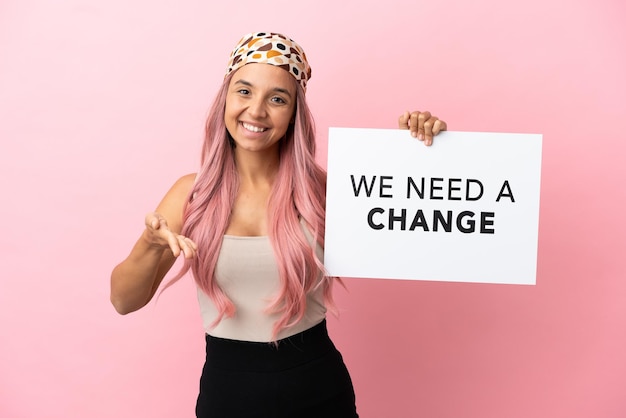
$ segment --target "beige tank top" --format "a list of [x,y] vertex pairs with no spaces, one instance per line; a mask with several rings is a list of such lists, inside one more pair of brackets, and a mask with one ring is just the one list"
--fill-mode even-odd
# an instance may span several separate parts
[[[216,268],[216,280],[220,287],[235,305],[236,311],[232,318],[224,318],[213,328],[209,328],[217,316],[217,309],[210,298],[198,287],[198,298],[205,331],[212,336],[243,341],[267,342],[272,341],[273,325],[280,315],[266,313],[267,308],[280,289],[279,272],[271,244],[267,236],[247,237],[225,235]],[[322,287],[318,286],[307,295],[307,303],[305,315],[302,320],[295,325],[280,332],[276,339],[285,338],[305,330],[319,323],[325,318],[326,308],[324,304]],[[318,246],[316,252],[319,259],[323,260],[323,250]]]

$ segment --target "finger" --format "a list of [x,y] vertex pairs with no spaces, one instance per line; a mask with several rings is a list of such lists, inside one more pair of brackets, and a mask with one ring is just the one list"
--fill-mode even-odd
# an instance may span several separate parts
[[158,219],[152,211],[145,216],[145,225],[147,228],[156,229],[158,226]]
[[159,217],[159,220],[158,229],[168,230],[169,232],[169,228],[167,222],[165,218]]
[[170,233],[167,237],[167,242],[170,249],[174,257],[178,257],[180,254],[182,250],[178,237],[174,234]]
[[399,117],[398,122],[399,129],[409,129],[408,123],[409,121],[410,116],[410,112],[408,111],[406,111]]
[[425,128],[425,124],[431,117],[431,113],[427,111],[419,114],[418,119],[417,137],[418,139],[423,141],[426,139]]
[[163,228],[168,229],[167,220],[157,212],[151,212],[146,215],[145,221],[145,225],[156,231],[157,230]]
[[433,138],[433,127],[437,120],[438,120],[436,116],[431,116],[429,119],[425,120],[423,124],[424,134],[424,141],[425,145],[429,146],[432,144]]
[[418,111],[414,111],[416,112],[411,112],[409,122],[409,128],[413,137],[418,137],[418,132],[419,118],[420,112]]
[[189,259],[194,257],[196,253],[197,247],[193,241],[188,238],[181,235],[178,235],[179,246],[181,249],[183,253],[185,258]]
[[198,248],[198,247],[196,243],[194,241],[187,237],[186,240],[186,241],[191,247],[196,253]]
[[430,146],[433,142],[434,136],[438,135],[441,131],[446,129],[447,127],[444,121],[440,120],[436,117],[433,116],[429,121],[426,121],[424,125],[425,129],[425,145]]
[[436,135],[443,131],[447,130],[447,125],[445,121],[438,119],[437,119],[432,128],[433,135]]

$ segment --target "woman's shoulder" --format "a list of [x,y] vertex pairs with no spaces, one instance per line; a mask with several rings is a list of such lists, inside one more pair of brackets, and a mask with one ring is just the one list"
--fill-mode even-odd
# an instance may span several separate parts
[[171,230],[178,233],[181,231],[183,220],[183,215],[184,209],[187,203],[195,181],[196,174],[194,173],[182,176],[174,183],[158,205],[156,211],[166,219]]
[[184,175],[178,179],[176,181],[171,187],[167,193],[164,197],[160,205],[167,204],[173,204],[177,206],[182,204],[186,202],[191,192],[195,182],[196,173],[192,173]]
[[197,173],[191,173],[182,176],[176,180],[176,181],[171,187],[167,195],[172,195],[181,198],[186,199],[189,195],[195,183]]
[[190,191],[194,184],[197,176],[197,173],[190,173],[184,175],[178,179],[174,185],[174,187],[178,187],[183,188],[188,190],[186,191]]

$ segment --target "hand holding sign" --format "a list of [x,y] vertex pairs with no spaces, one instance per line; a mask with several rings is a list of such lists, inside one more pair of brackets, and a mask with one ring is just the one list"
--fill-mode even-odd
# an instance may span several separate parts
[[423,112],[416,111],[412,112],[406,111],[399,117],[398,123],[400,129],[409,129],[413,137],[423,141],[425,145],[430,146],[433,141],[433,136],[437,135],[438,133],[447,129],[446,123],[435,116],[431,115],[429,111]]

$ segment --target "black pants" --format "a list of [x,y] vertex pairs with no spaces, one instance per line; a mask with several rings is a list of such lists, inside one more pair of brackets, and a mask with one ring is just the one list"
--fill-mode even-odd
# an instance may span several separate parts
[[200,418],[261,418],[357,418],[353,386],[342,357],[328,336],[325,320],[310,329],[285,339],[279,340],[277,344],[239,341],[206,336],[207,355],[200,383],[200,393],[197,400],[196,415]]

